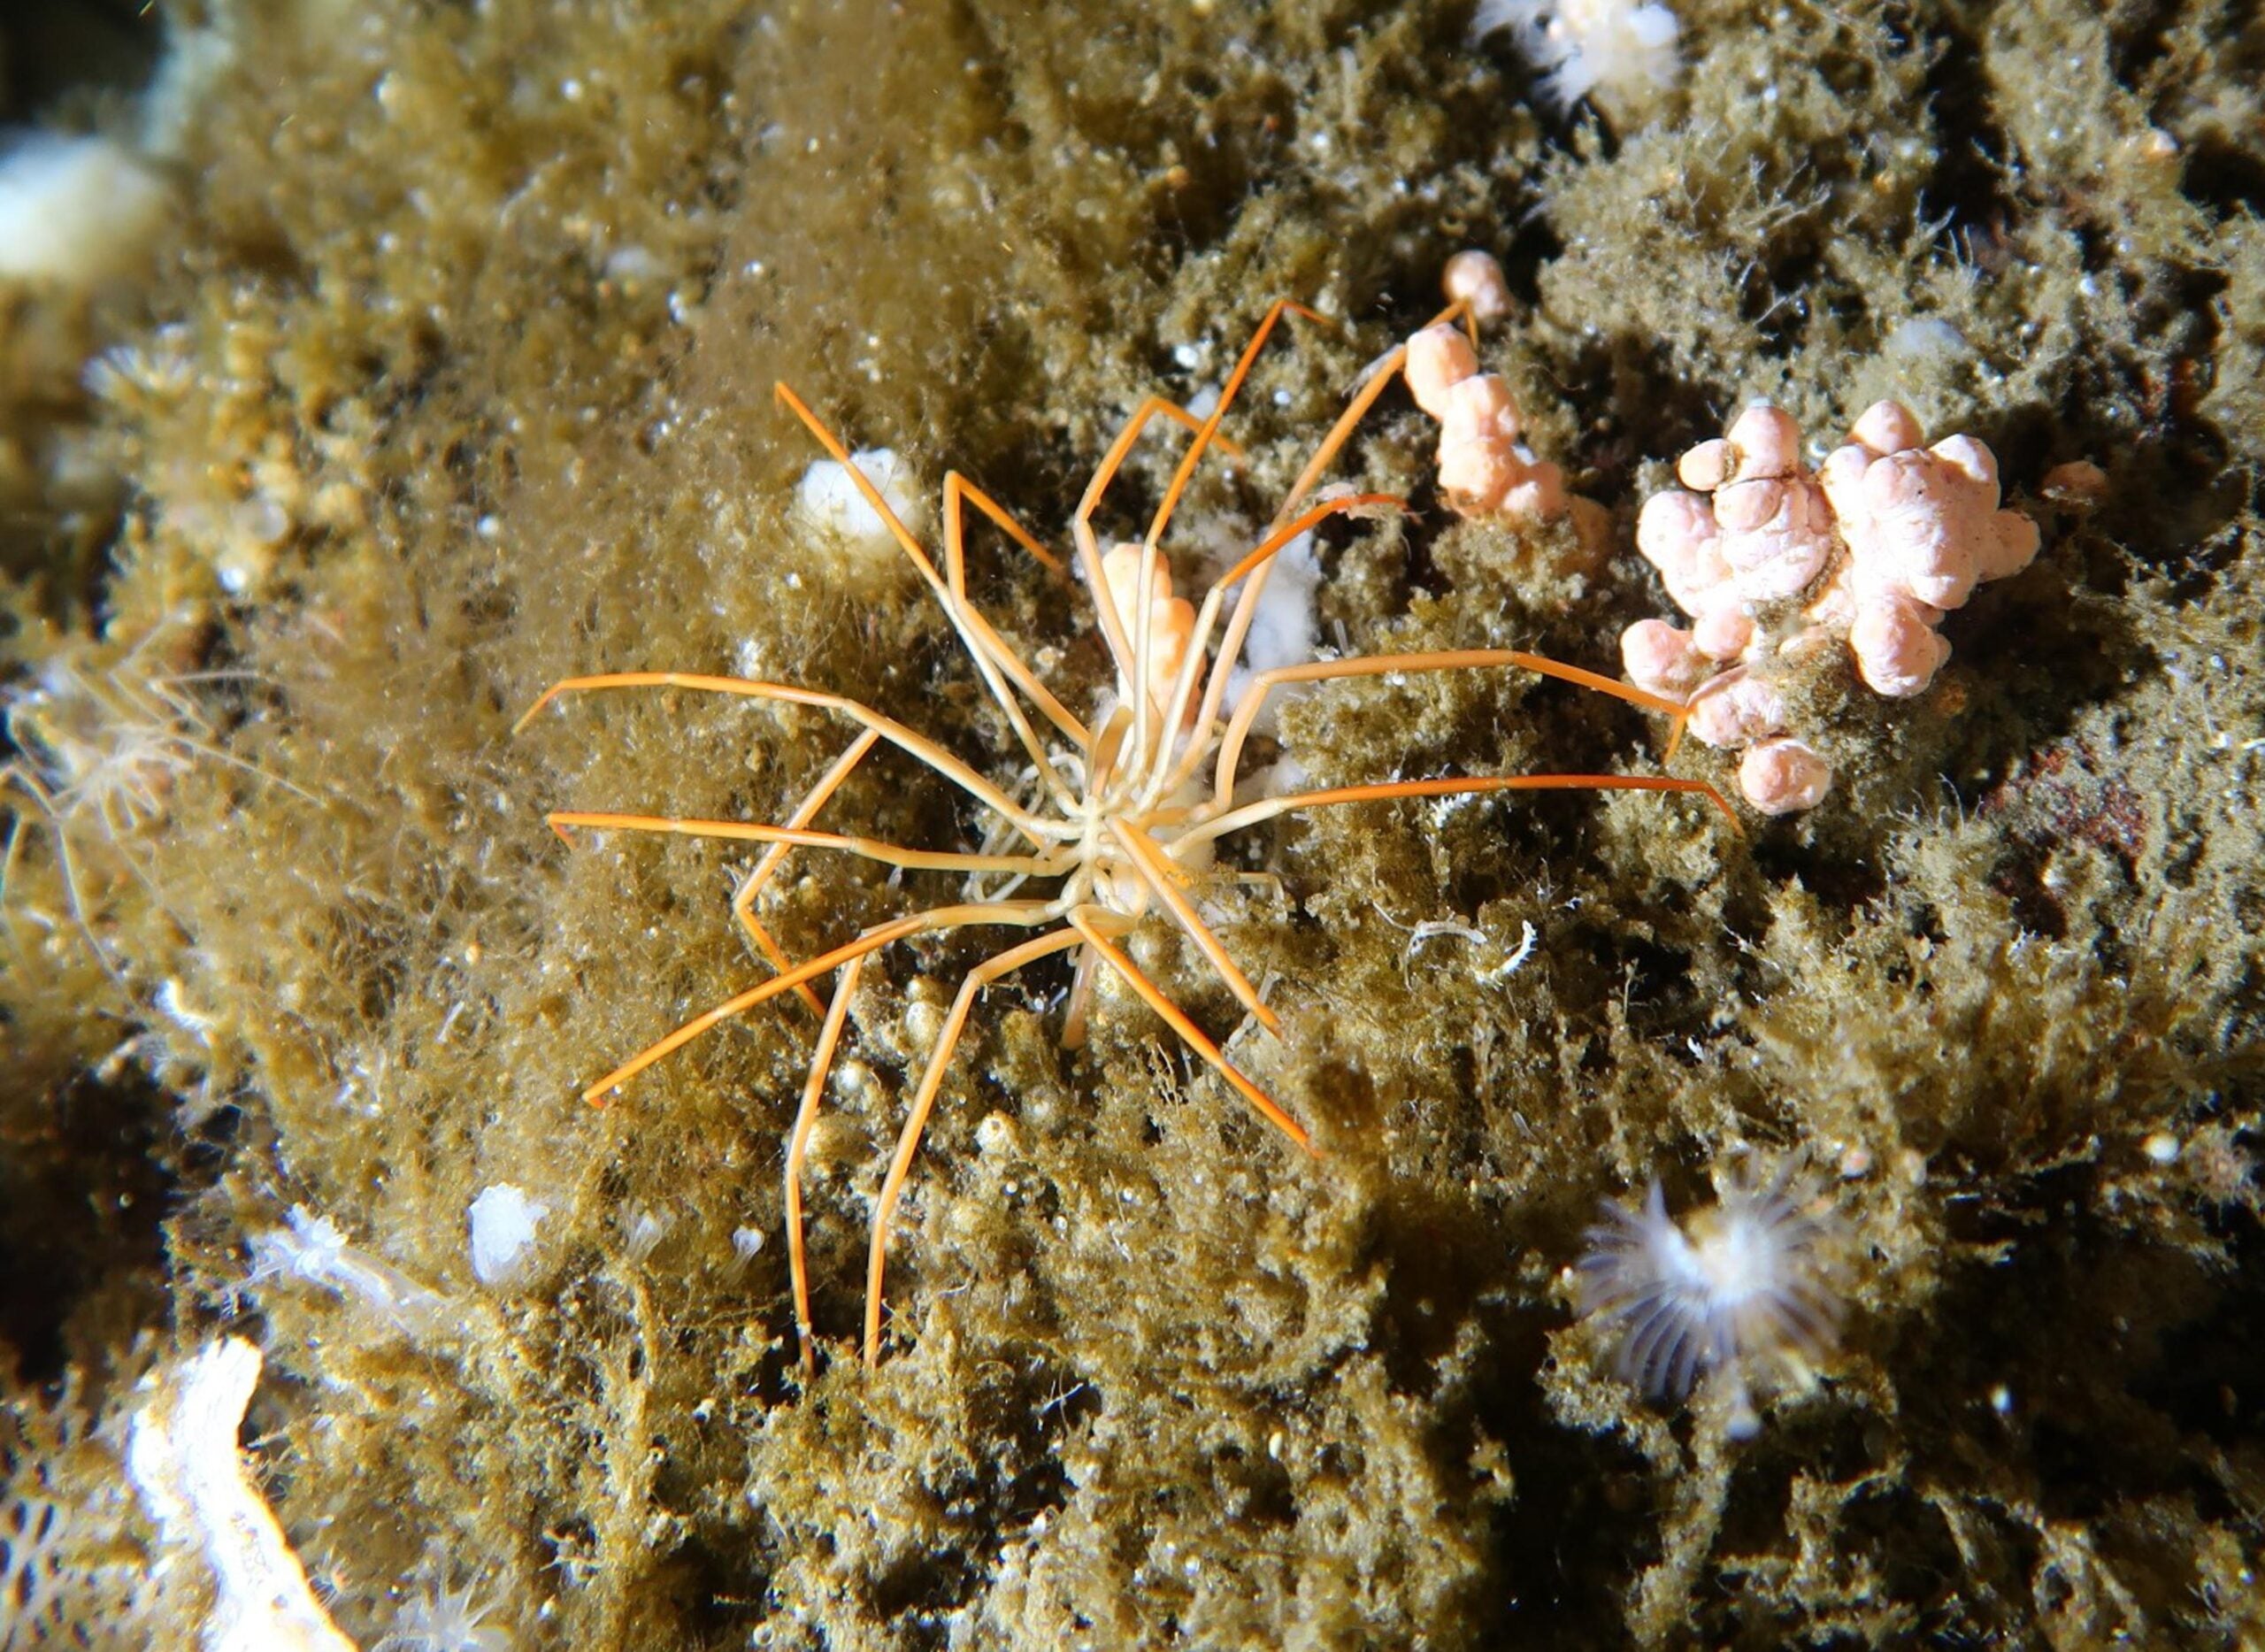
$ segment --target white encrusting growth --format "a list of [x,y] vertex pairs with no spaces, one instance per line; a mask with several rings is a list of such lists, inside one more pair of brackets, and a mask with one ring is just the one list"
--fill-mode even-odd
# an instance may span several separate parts
[[505,1287],[524,1277],[532,1264],[537,1226],[550,1209],[512,1184],[503,1183],[485,1187],[475,1198],[468,1210],[470,1256],[474,1273],[483,1284]]
[[1757,1186],[1741,1170],[1732,1173],[1717,1203],[1678,1224],[1668,1214],[1661,1185],[1654,1179],[1640,1210],[1605,1201],[1605,1222],[1588,1230],[1590,1248],[1579,1263],[1582,1310],[1617,1341],[1616,1370],[1653,1397],[1682,1399],[1702,1371],[1730,1386],[1727,1432],[1734,1438],[1748,1438],[1760,1428],[1747,1385],[1754,1367],[1770,1365],[1797,1372],[1834,1346],[1843,1308],[1831,1285],[1831,1246],[1839,1225],[1816,1211],[1784,1171]]
[[126,1455],[127,1475],[161,1533],[165,1551],[156,1563],[160,1571],[176,1565],[184,1551],[200,1555],[212,1575],[217,1597],[200,1639],[207,1652],[353,1652],[353,1644],[330,1622],[251,1476],[238,1445],[238,1433],[264,1364],[259,1351],[250,1342],[228,1337],[144,1380],[147,1395],[129,1425]]
[[[1255,604],[1241,654],[1230,672],[1225,692],[1227,703],[1239,703],[1259,672],[1296,665],[1320,657],[1317,600],[1323,577],[1310,532],[1292,538],[1272,559],[1270,577]],[[1294,697],[1294,691],[1278,691],[1263,704],[1253,727],[1267,737],[1276,734],[1279,703]]]

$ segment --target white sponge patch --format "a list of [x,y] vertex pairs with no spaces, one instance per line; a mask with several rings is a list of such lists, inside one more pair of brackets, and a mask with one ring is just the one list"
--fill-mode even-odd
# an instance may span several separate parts
[[[798,503],[804,516],[817,526],[853,542],[885,546],[894,542],[887,524],[866,499],[846,467],[832,459],[814,461],[804,473],[798,492]],[[849,457],[859,473],[872,484],[898,519],[918,533],[921,503],[908,465],[890,449],[876,449],[854,451]]]
[[0,155],[0,277],[87,285],[124,268],[146,250],[165,205],[165,184],[121,144],[101,136],[67,137],[40,134],[21,140]]

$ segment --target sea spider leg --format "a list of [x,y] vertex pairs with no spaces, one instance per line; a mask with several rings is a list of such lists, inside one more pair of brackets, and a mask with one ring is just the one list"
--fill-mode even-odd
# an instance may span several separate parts
[[[956,471],[947,473],[943,488],[946,558],[951,592],[964,611],[969,626],[979,634],[998,665],[1032,700],[1056,727],[1081,748],[1089,745],[1091,737],[1085,726],[1035,675],[1019,656],[973,607],[965,595],[964,500],[970,501],[1051,569],[1060,571],[1062,565],[987,495]],[[1041,756],[1039,767],[1065,812],[1074,803]]]
[[585,1102],[602,1106],[606,1096],[633,1077],[706,1032],[792,988],[894,941],[914,934],[981,924],[998,924],[1028,927],[1053,921],[1063,914],[1061,902],[1032,900],[957,903],[910,914],[867,928],[854,940],[741,993],[695,1017],[626,1061],[583,1092]]
[[[104,972],[116,983],[124,984],[124,975],[96,934],[87,914],[76,860],[70,846],[62,813],[53,795],[44,783],[21,764],[12,763],[0,767],[0,785],[12,780],[20,787],[46,817],[72,917]],[[12,822],[4,860],[0,860],[0,904],[4,904],[7,887],[15,869],[27,817],[19,812]]]
[[865,958],[858,956],[845,964],[825,1015],[802,1100],[790,1134],[784,1170],[784,1190],[789,1264],[802,1366],[806,1375],[815,1372],[815,1364],[801,1179],[825,1080],[841,1039],[849,1003],[858,985]]
[[849,697],[802,688],[736,678],[672,672],[620,672],[566,678],[547,688],[513,727],[514,734],[522,730],[551,702],[565,693],[643,687],[666,687],[777,701],[841,711],[918,759],[1010,820],[1033,843],[1066,841],[1077,835],[1077,827],[1037,818],[941,746],[907,726]]
[[[1387,354],[1370,373],[1287,492],[1273,519],[1278,528],[1305,497],[1406,360],[1404,342]],[[1217,657],[1224,661],[1237,659],[1271,573],[1272,554],[1303,529],[1296,529],[1269,541],[1217,581],[1205,601],[1205,619],[1197,634],[1208,642],[1210,619],[1217,611],[1211,597],[1245,579]],[[1208,726],[1217,712],[1225,689],[1225,672],[1219,672],[1209,685],[1197,719],[1197,726]],[[1459,316],[1478,339],[1467,302],[1458,299],[1426,326]],[[1171,785],[1180,784],[1193,773],[1193,765],[1175,769]]]
[[[1277,515],[1278,520],[1305,496],[1350,436],[1353,430],[1405,364],[1408,349],[1404,341],[1377,363],[1294,481]],[[1474,349],[1478,340],[1467,300],[1456,300],[1425,324],[1427,327],[1460,317],[1470,329]]]
[[1103,933],[1102,924],[1121,929],[1125,920],[1100,907],[1080,907],[1068,913],[1069,921],[1083,935],[1097,955],[1111,966],[1184,1041],[1232,1085],[1268,1120],[1301,1149],[1318,1156],[1308,1133],[1261,1088],[1232,1065],[1217,1045],[1205,1035]]
[[[1406,502],[1396,495],[1359,494],[1332,499],[1277,527],[1257,548],[1214,582],[1195,618],[1186,657],[1176,680],[1169,714],[1175,726],[1183,721],[1226,591],[1268,564],[1287,544],[1332,514],[1373,507],[1404,507]],[[1202,741],[1191,741],[1169,768],[1160,760],[1142,796],[1143,807],[1153,808],[1165,795],[1190,780],[1208,749]],[[1207,729],[1217,713],[1229,672],[1214,670],[1193,726]],[[1232,629],[1216,655],[1219,661],[1231,662],[1240,656],[1243,631]],[[1246,630],[1250,618],[1239,606],[1240,623]]]
[[1135,590],[1140,594],[1136,619],[1134,672],[1129,680],[1143,687],[1137,698],[1132,768],[1140,769],[1159,741],[1169,743],[1165,731],[1156,726],[1156,711],[1144,686],[1148,682],[1153,605],[1148,595],[1154,588],[1160,540],[1206,448],[1247,379],[1269,337],[1286,311],[1318,324],[1326,319],[1312,309],[1287,299],[1278,299],[1268,309],[1223,388],[1217,404],[1184,453],[1143,540]]
[[883,1277],[887,1243],[894,1216],[926,1123],[975,998],[985,986],[1022,965],[1080,943],[1080,931],[1066,927],[1013,946],[971,970],[964,980],[932,1052],[880,1190],[872,1218],[866,1295],[864,1357],[869,1370],[878,1364]]
[[[988,495],[956,471],[947,473],[946,487],[948,494],[956,486],[997,525],[1051,570],[1061,572],[1063,564]],[[1203,430],[1203,420],[1176,403],[1152,396],[1145,400],[1136,416],[1143,425],[1147,417],[1161,414],[1196,434]],[[965,601],[964,568],[956,559],[948,562],[947,573],[955,594]],[[1228,438],[1214,434],[1210,441],[1237,463],[1246,457],[1242,449]],[[1136,435],[1138,424],[1131,426]]]
[[1362,657],[1277,668],[1257,673],[1242,696],[1220,741],[1214,807],[1223,811],[1230,806],[1241,749],[1266,695],[1280,684],[1372,675],[1511,665],[1570,682],[1675,718],[1677,738],[1690,711],[1685,704],[1546,657],[1509,649],[1464,649]]
[[984,633],[1004,651],[1004,644],[959,601],[919,543],[871,481],[856,464],[845,446],[789,386],[780,380],[773,385],[776,396],[785,403],[831,457],[845,471],[870,509],[880,519],[923,577],[946,612],[992,695],[1005,714],[1030,759],[1052,780],[1045,752],[1022,708],[1001,680],[999,662],[987,649]]
[[1186,874],[1170,862],[1153,838],[1126,819],[1113,818],[1108,822],[1112,834],[1127,852],[1142,880],[1217,972],[1246,1010],[1271,1032],[1279,1033],[1279,1020],[1203,921],[1176,885]]
[[[1305,497],[1405,362],[1405,343],[1387,354],[1370,373],[1289,489],[1273,520],[1279,526]],[[1271,573],[1271,557],[1280,547],[1271,534],[1267,542],[1216,582],[1204,604],[1207,617],[1216,612],[1211,598],[1245,578],[1217,657],[1229,661],[1238,658]],[[1226,672],[1215,672],[1198,714],[1197,726],[1207,726],[1217,713],[1224,695]],[[1426,326],[1460,315],[1476,335],[1466,301],[1457,300]],[[1188,760],[1174,769],[1171,786],[1177,786],[1191,776],[1202,756],[1191,748]],[[1209,641],[1209,619],[1198,627],[1199,635]],[[1280,537],[1284,544],[1301,529]]]
[[[754,903],[792,847],[790,843],[778,842],[770,846],[735,891],[730,906],[733,915],[774,966],[782,971],[791,967],[789,957],[753,912]],[[863,731],[841,758],[829,769],[784,824],[792,828],[806,827],[879,738],[878,732],[869,728]],[[823,1015],[825,1006],[807,982],[796,991],[813,1010]]]
[[906,870],[958,872],[962,873],[1002,872],[1028,876],[1057,876],[1075,869],[1076,857],[1069,852],[1048,856],[1011,856],[909,849],[871,837],[750,822],[657,816],[608,811],[561,811],[546,815],[546,821],[564,840],[567,828],[627,831],[838,849]]
[[[1080,566],[1095,597],[1095,605],[1104,640],[1121,680],[1132,683],[1133,650],[1114,603],[1106,599],[1109,586],[1102,570],[1100,549],[1089,521],[1109,484],[1151,419],[1158,414],[1177,415],[1180,410],[1162,397],[1148,396],[1135,408],[1096,468],[1071,523]],[[1240,452],[1215,435],[1214,444]]]
[[1365,784],[1265,797],[1229,811],[1181,834],[1177,842],[1201,843],[1296,810],[1366,801],[1489,794],[1501,791],[1578,789],[1643,791],[1703,795],[1715,803],[1737,829],[1736,811],[1715,788],[1703,780],[1669,776],[1553,773],[1546,774],[1437,779]]

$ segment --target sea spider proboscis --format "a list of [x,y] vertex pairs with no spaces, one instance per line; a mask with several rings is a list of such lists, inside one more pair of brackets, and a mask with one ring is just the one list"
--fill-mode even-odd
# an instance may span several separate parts
[[[862,729],[782,825],[579,811],[550,813],[553,829],[626,830],[756,842],[769,846],[731,903],[735,916],[780,972],[688,1020],[588,1087],[591,1103],[706,1031],[788,991],[799,991],[824,1018],[785,1160],[786,1218],[796,1325],[805,1370],[815,1365],[799,1184],[818,1104],[865,957],[896,940],[977,925],[1042,932],[1001,950],[966,973],[927,1061],[871,1216],[863,1347],[868,1366],[879,1358],[884,1260],[891,1222],[932,1109],[978,994],[1004,975],[1056,953],[1079,949],[1063,1041],[1079,1042],[1094,969],[1105,965],[1290,1141],[1315,1152],[1307,1131],[1227,1057],[1117,946],[1155,905],[1194,942],[1248,1013],[1271,1032],[1278,1019],[1201,916],[1188,893],[1222,836],[1301,809],[1384,800],[1564,788],[1701,794],[1736,818],[1707,782],[1675,777],[1560,773],[1406,780],[1235,800],[1239,759],[1264,699],[1277,686],[1371,675],[1512,666],[1560,679],[1672,717],[1679,737],[1686,705],[1543,656],[1499,648],[1323,659],[1257,672],[1223,720],[1221,704],[1276,554],[1332,514],[1401,505],[1390,495],[1345,494],[1299,509],[1362,415],[1401,365],[1405,350],[1392,352],[1371,373],[1289,491],[1263,542],[1209,587],[1199,610],[1172,595],[1159,543],[1198,462],[1210,446],[1263,344],[1286,311],[1320,322],[1317,313],[1286,299],[1271,306],[1206,418],[1154,396],[1139,404],[1094,472],[1071,521],[1072,537],[1117,679],[1089,724],[1071,712],[973,606],[966,592],[963,511],[968,503],[1051,569],[1063,564],[993,499],[955,471],[942,483],[944,566],[941,572],[838,439],[787,385],[776,393],[847,473],[930,588],[1015,734],[1046,796],[1028,805],[929,738],[861,702],[805,687],[678,672],[618,672],[565,679],[542,693],[518,727],[566,692],[660,686],[756,698],[836,711]],[[790,848],[836,849],[901,869],[956,872],[971,880],[964,899],[879,923],[818,957],[795,964],[755,915],[754,903]],[[813,827],[815,817],[866,755],[885,740],[953,783],[994,818],[989,840],[979,851],[920,849]],[[1102,552],[1090,521],[1105,491],[1149,421],[1161,416],[1194,432],[1142,541]],[[1010,890],[1044,878],[1061,880],[1050,897],[1015,897]],[[808,983],[839,971],[830,1003],[822,1003]],[[1230,591],[1237,594],[1217,652],[1209,646]],[[1041,739],[1016,690],[1054,731],[1053,745]],[[975,880],[1003,878],[1006,887],[986,895]]]

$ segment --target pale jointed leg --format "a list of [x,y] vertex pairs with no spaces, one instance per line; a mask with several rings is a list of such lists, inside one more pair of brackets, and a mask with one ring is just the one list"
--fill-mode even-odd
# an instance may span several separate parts
[[1538,655],[1511,649],[1461,649],[1355,657],[1278,668],[1260,672],[1252,680],[1236,707],[1219,747],[1214,806],[1223,810],[1230,805],[1241,749],[1266,695],[1281,684],[1399,673],[1510,666],[1564,680],[1675,718],[1667,756],[1671,757],[1689,713],[1688,704],[1627,685],[1593,672]]
[[708,1031],[797,986],[909,935],[979,924],[1001,924],[1026,927],[1051,922],[1062,915],[1056,902],[1010,901],[949,905],[909,915],[870,927],[851,941],[701,1013],[628,1059],[583,1092],[586,1102],[601,1106],[609,1094],[626,1081]]

